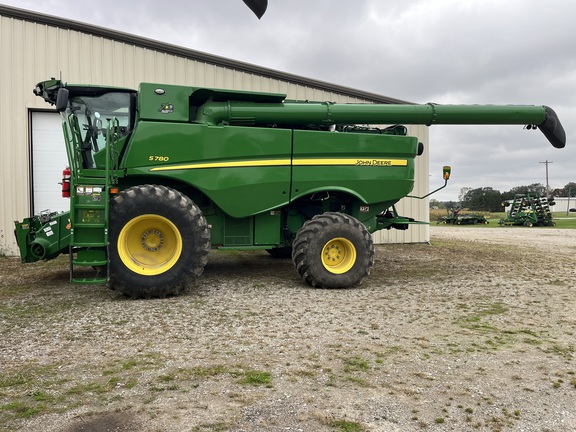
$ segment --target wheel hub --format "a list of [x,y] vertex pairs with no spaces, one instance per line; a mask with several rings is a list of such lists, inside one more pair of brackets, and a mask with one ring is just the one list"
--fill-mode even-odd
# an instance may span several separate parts
[[164,237],[162,233],[157,230],[152,229],[146,231],[142,234],[141,241],[142,247],[146,250],[150,252],[155,252],[159,250],[164,244]]
[[179,230],[176,225],[166,217],[154,214],[144,214],[129,220],[122,229],[119,234],[117,246],[120,258],[127,268],[138,274],[148,276],[159,275],[169,270],[178,262],[183,248],[183,241]]
[[333,243],[326,248],[324,252],[327,262],[331,262],[335,263],[338,261],[342,260],[344,251],[342,250],[341,250],[340,246]]
[[326,270],[334,274],[343,274],[350,270],[354,265],[356,261],[356,249],[350,240],[341,237],[339,238],[335,238],[327,242],[322,249],[322,263]]

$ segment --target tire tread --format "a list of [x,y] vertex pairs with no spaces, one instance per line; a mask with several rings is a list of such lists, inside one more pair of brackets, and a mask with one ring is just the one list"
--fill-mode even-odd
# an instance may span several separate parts
[[[365,277],[369,275],[374,265],[374,250],[372,237],[363,224],[355,218],[347,214],[335,212],[326,212],[315,216],[311,219],[305,222],[297,234],[293,244],[293,249],[292,258],[297,272],[308,284],[314,287],[325,288],[339,288],[356,286],[360,284]],[[325,229],[332,225],[336,225],[347,226],[360,234],[362,243],[366,253],[365,263],[359,263],[354,274],[339,275],[340,281],[335,283],[328,283],[316,268],[315,263],[315,257],[311,257],[308,251],[312,243],[318,241],[318,238]]]
[[[186,291],[192,282],[201,275],[208,260],[208,254],[210,250],[210,231],[207,223],[201,211],[191,199],[176,190],[160,185],[147,184],[132,187],[123,191],[112,200],[110,208],[110,265],[108,287],[134,299],[143,298],[163,298],[180,294]],[[119,257],[114,243],[122,227],[117,224],[146,212],[143,208],[146,204],[157,207],[163,207],[169,212],[176,212],[181,220],[181,225],[190,227],[193,231],[193,244],[186,243],[183,247],[193,248],[186,253],[191,262],[185,263],[179,261],[166,273],[171,272],[170,277],[164,277],[136,275],[123,265]]]

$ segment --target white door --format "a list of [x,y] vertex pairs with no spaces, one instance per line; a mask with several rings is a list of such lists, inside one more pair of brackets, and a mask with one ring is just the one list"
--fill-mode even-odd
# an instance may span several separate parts
[[33,204],[33,213],[38,214],[43,210],[58,211],[69,211],[69,198],[62,198],[61,191],[62,171],[68,164],[61,123],[61,117],[58,113],[40,112],[32,112],[32,182]]

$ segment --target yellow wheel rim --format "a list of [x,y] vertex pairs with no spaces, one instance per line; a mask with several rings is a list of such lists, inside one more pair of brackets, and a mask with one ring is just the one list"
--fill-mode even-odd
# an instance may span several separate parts
[[181,255],[183,242],[178,228],[168,219],[158,215],[146,214],[137,217],[129,221],[122,229],[119,235],[117,246],[120,259],[132,271],[139,274],[149,276],[161,274],[173,267]]
[[322,250],[322,264],[328,271],[334,274],[342,274],[350,270],[356,262],[356,250],[352,242],[344,238],[334,238],[326,243]]

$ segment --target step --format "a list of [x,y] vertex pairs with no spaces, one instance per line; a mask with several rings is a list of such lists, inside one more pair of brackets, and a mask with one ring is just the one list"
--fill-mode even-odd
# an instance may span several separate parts
[[91,204],[93,203],[75,204],[74,207],[76,209],[105,209],[106,207],[106,205],[101,203],[102,202],[98,202],[98,203]]
[[87,277],[85,278],[73,278],[72,277],[71,282],[77,284],[105,284],[107,283],[107,279],[105,276],[104,278],[100,277]]
[[98,247],[107,247],[108,243],[96,242],[74,242],[73,248],[79,248]]
[[83,267],[87,267],[89,266],[94,267],[98,267],[105,266],[108,264],[108,260],[83,260],[73,259],[72,261],[73,265]]
[[85,248],[80,248],[74,247],[72,250],[72,254],[77,256],[72,256],[72,264],[83,266],[99,266],[106,265],[108,262],[107,247]]
[[77,222],[74,224],[74,228],[78,229],[79,228],[85,228],[89,229],[100,228],[98,229],[106,228],[106,224],[102,223],[91,223],[81,222]]

